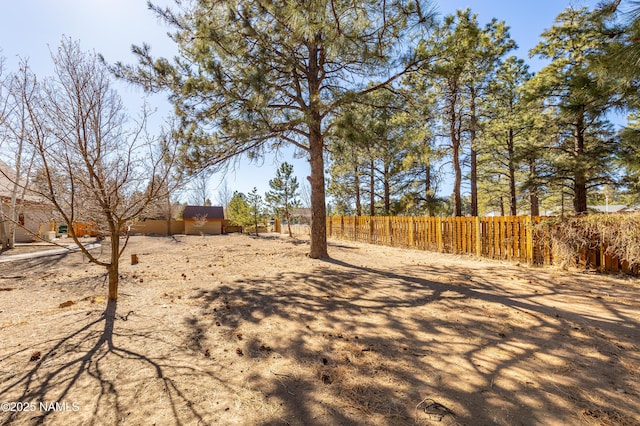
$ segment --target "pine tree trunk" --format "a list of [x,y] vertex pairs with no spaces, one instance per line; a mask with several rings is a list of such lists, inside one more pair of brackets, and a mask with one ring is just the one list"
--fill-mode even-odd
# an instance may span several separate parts
[[375,216],[375,169],[374,160],[370,158],[370,210],[370,216]]
[[390,184],[389,179],[387,174],[384,179],[384,214],[386,215],[390,215]]
[[516,169],[514,161],[515,150],[514,143],[514,134],[513,129],[509,129],[508,134],[508,151],[509,159],[508,157],[509,171],[509,193],[510,197],[509,201],[510,209],[510,216],[517,216],[517,205],[516,182]]
[[533,218],[540,215],[539,208],[539,201],[538,197],[536,193],[532,191],[529,195],[530,203],[530,214]]
[[449,128],[452,150],[452,157],[454,172],[454,185],[453,189],[454,193],[454,197],[453,216],[462,216],[461,186],[462,178],[462,173],[459,155],[460,147],[460,142],[458,130],[458,119],[456,111],[457,91],[457,86],[454,86],[451,90],[451,97],[448,101]]
[[323,141],[321,131],[320,119],[318,115],[317,119],[311,127],[309,140],[310,144],[310,162],[311,176],[310,174],[312,215],[311,228],[311,237],[309,257],[317,259],[328,257],[326,230],[325,180],[324,175]]
[[476,217],[478,216],[478,193],[477,170],[477,152],[476,148],[477,128],[476,105],[475,103],[476,99],[476,95],[475,88],[471,86],[470,111],[470,174],[471,198],[471,216]]
[[[530,214],[533,218],[540,215],[539,206],[539,198],[537,194],[536,190],[529,189]],[[529,164],[529,172],[531,176],[537,176],[537,171],[535,167],[535,161],[530,159]]]
[[586,175],[584,169],[583,159],[584,155],[584,130],[585,132],[584,116],[581,111],[576,118],[574,141],[574,157],[577,159],[574,174],[574,212],[577,214],[587,214],[587,202]]
[[477,153],[472,144],[470,155],[470,174],[471,196],[471,216],[476,217],[478,216],[478,198],[477,175]]
[[360,180],[359,169],[357,165],[355,167],[354,178],[355,194],[355,198],[356,216],[361,216],[362,214],[361,194],[360,187]]
[[435,216],[435,209],[433,203],[433,196],[431,192],[431,167],[427,163],[425,171],[425,200],[429,216]]
[[309,96],[309,157],[311,173],[310,177],[312,218],[311,229],[311,236],[309,257],[317,259],[328,257],[326,226],[326,210],[325,197],[324,142],[322,130],[322,116],[320,112],[320,92],[322,64],[322,55],[319,46],[320,42],[319,35],[316,35],[316,40],[308,46],[309,50],[308,72]]
[[457,217],[462,215],[461,187],[462,178],[462,174],[459,156],[459,141],[457,139],[452,141],[453,151],[452,149],[453,155],[452,156],[453,160],[454,174],[454,204],[453,215]]

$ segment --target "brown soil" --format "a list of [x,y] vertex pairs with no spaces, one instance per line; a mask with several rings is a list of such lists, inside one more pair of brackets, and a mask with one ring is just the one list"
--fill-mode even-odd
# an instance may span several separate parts
[[[569,425],[640,425],[640,285],[637,279],[519,266],[464,257],[332,241],[329,261],[307,259],[307,242],[284,237],[231,235],[202,237],[133,237],[122,259],[119,302],[105,312],[106,281],[103,268],[87,263],[79,253],[0,264],[0,402],[14,402],[0,411],[0,424],[103,425],[404,425]],[[140,263],[131,266],[129,258],[136,253]]]

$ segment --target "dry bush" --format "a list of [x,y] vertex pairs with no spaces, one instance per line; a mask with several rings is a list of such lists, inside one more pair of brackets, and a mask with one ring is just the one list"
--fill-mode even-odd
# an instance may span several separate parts
[[600,249],[603,253],[624,261],[628,262],[630,268],[637,269],[640,264],[640,214],[627,215],[598,214],[578,217],[550,218],[536,225],[535,232],[538,241],[551,247],[553,258],[564,267],[576,266],[581,254],[589,250]]

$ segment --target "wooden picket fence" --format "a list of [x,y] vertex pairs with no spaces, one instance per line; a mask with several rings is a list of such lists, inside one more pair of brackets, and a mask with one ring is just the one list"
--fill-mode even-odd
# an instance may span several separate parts
[[[526,263],[530,265],[554,265],[554,260],[550,239],[534,232],[532,224],[541,222],[542,218],[525,216],[509,217],[439,217],[337,216],[327,217],[327,237],[366,243],[454,254],[468,254],[492,259]],[[585,266],[596,267],[604,271],[618,271],[631,272],[628,266],[607,254],[605,249],[597,247],[582,254],[580,261]]]

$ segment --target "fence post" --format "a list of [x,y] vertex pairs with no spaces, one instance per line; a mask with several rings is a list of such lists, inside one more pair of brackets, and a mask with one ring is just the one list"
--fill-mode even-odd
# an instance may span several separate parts
[[476,241],[476,254],[478,257],[482,257],[482,223],[481,219],[478,215],[475,219],[476,233],[475,231]]
[[525,220],[526,244],[526,252],[527,262],[530,267],[534,264],[534,253],[533,246],[534,248],[533,239],[533,224],[530,216],[527,216]]
[[408,244],[410,248],[413,248],[414,244],[414,220],[413,216],[410,216],[409,223],[409,230],[408,235],[409,239]]
[[443,236],[442,221],[441,217],[437,217],[436,220],[436,227],[435,231],[436,235],[436,241],[438,252],[442,253],[443,251]]
[[358,237],[357,233],[358,225],[357,227],[358,221],[358,216],[354,216],[353,227],[353,241],[358,241]]
[[387,245],[391,245],[391,217],[386,215],[385,220],[385,238],[386,238],[385,242]]

